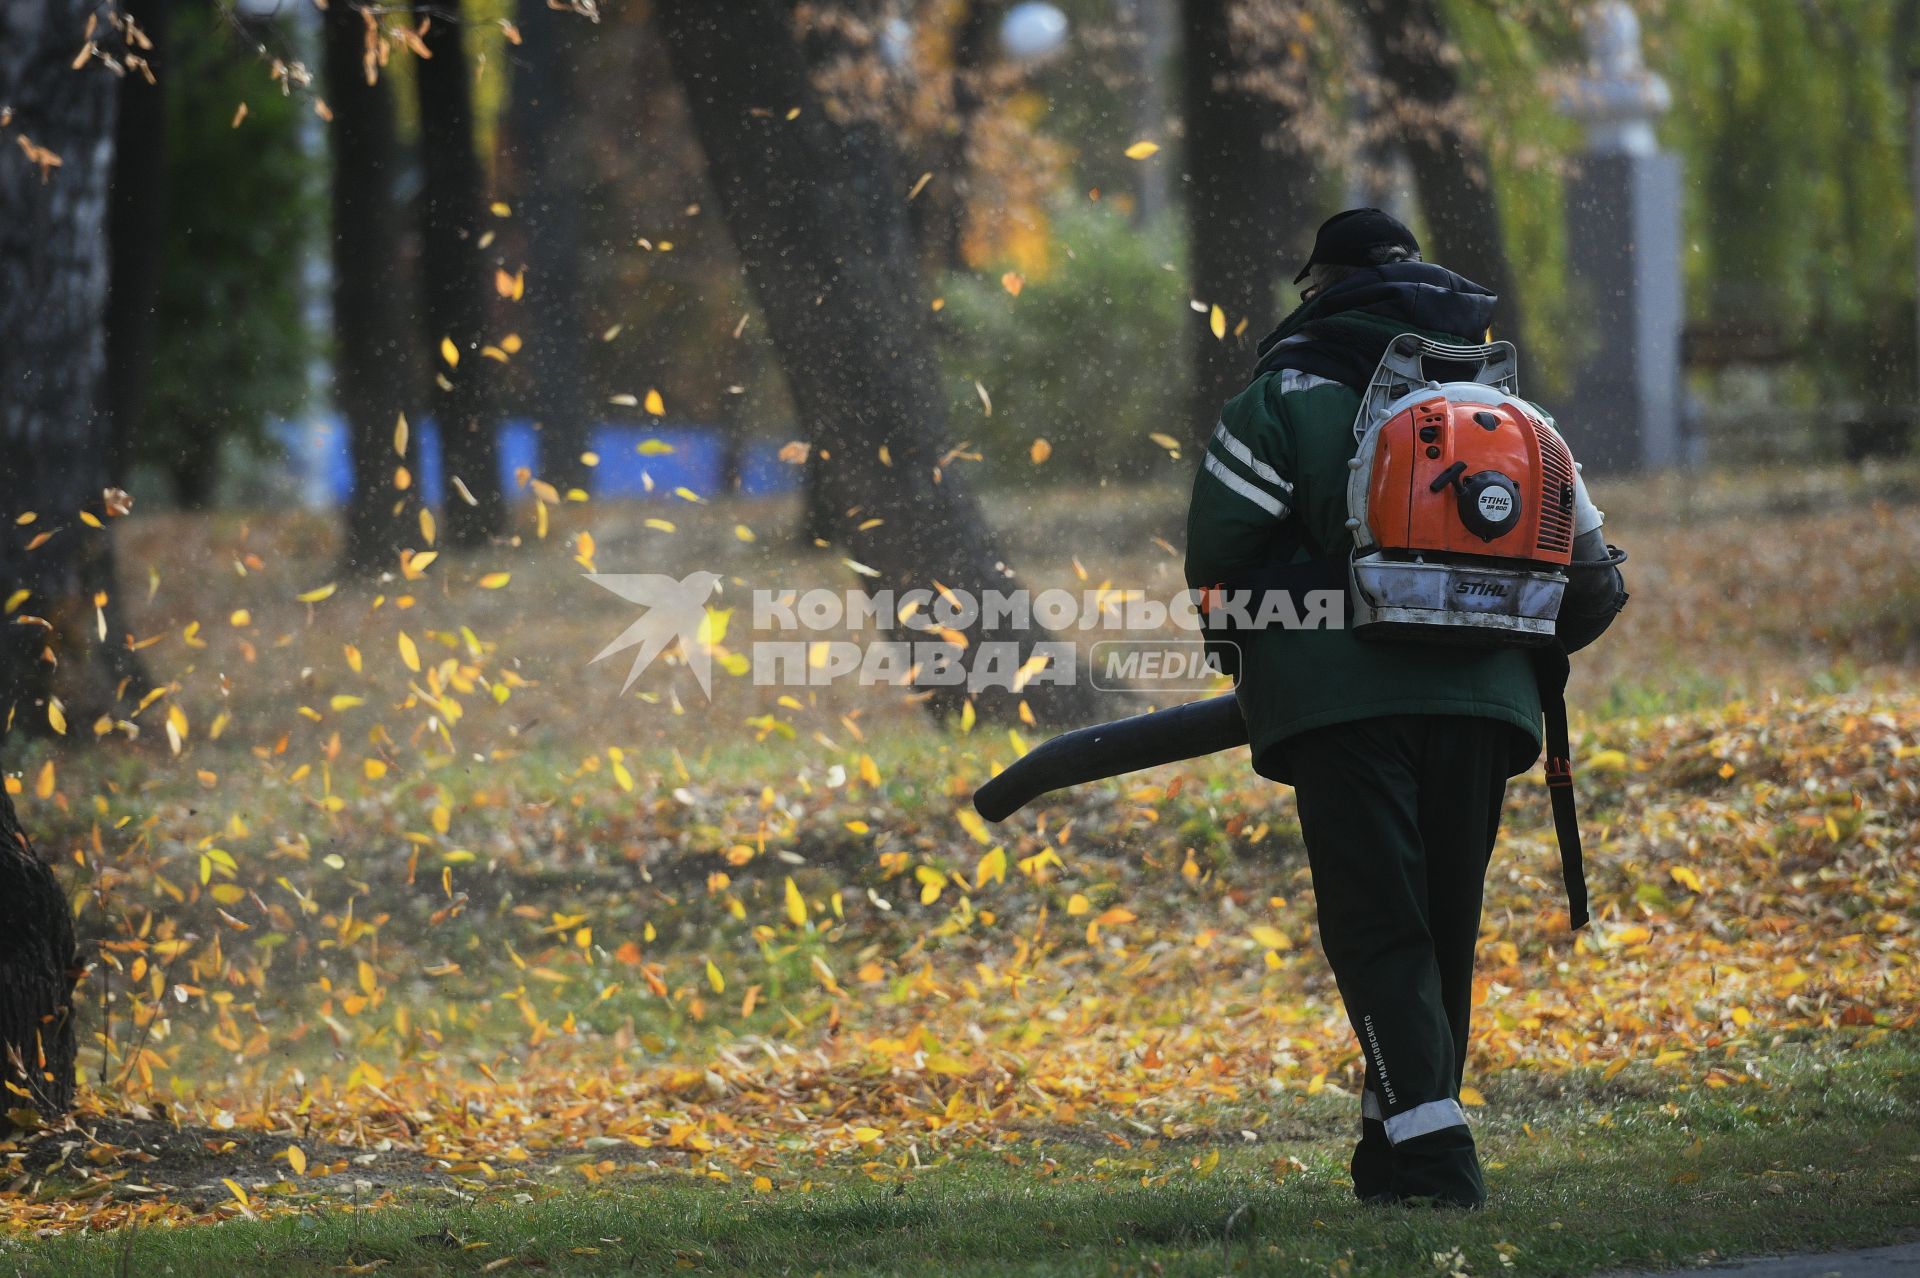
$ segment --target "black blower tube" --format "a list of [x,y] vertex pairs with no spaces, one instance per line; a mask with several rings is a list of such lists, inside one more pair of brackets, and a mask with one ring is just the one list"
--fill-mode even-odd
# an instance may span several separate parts
[[1034,748],[979,788],[972,799],[977,812],[988,821],[1001,822],[1044,794],[1084,783],[1246,745],[1250,737],[1235,695],[1225,695],[1064,733]]

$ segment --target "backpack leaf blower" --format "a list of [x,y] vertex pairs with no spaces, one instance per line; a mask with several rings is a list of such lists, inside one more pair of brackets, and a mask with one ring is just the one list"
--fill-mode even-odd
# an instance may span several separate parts
[[[1405,333],[1390,343],[1368,385],[1355,423],[1356,451],[1349,463],[1347,528],[1354,542],[1347,564],[1351,629],[1358,638],[1532,649],[1546,722],[1547,776],[1574,929],[1588,921],[1574,800],[1565,700],[1566,654],[1597,639],[1627,601],[1618,570],[1626,555],[1608,544],[1571,453],[1553,425],[1517,395],[1514,348],[1507,342],[1455,347]],[[1235,695],[1229,694],[1062,734],[1028,752],[975,791],[974,807],[988,821],[1001,822],[1042,795],[1067,787],[1246,745],[1250,736]],[[1424,375],[1426,359],[1473,371],[1466,380],[1435,382]]]

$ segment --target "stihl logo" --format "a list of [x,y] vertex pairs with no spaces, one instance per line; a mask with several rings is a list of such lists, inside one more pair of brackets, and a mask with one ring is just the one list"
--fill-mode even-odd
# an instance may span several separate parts
[[1509,591],[1509,587],[1492,582],[1474,581],[1461,581],[1456,584],[1455,592],[1463,595],[1505,597]]

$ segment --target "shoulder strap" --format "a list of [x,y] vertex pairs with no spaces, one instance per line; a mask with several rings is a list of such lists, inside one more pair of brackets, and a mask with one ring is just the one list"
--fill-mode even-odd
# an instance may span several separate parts
[[1569,908],[1570,928],[1577,931],[1589,922],[1587,890],[1573,787],[1570,736],[1565,693],[1570,667],[1566,651],[1556,644],[1533,650],[1534,665],[1543,711],[1546,745],[1546,777]]

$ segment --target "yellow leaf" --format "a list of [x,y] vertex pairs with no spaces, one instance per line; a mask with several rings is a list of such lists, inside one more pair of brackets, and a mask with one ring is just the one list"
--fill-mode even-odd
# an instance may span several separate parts
[[1291,941],[1283,932],[1269,925],[1253,925],[1249,930],[1250,935],[1264,948],[1274,951],[1283,951],[1291,948]]
[[994,841],[983,820],[976,811],[969,807],[956,808],[956,816],[962,826],[973,839],[982,846],[987,846]]
[[457,367],[460,360],[460,355],[458,349],[449,337],[443,336],[439,348],[440,354],[449,367]]
[[421,670],[419,655],[416,644],[405,631],[399,631],[397,635],[397,645],[400,657],[408,670],[417,673]]
[[1459,1091],[1458,1099],[1463,1106],[1474,1107],[1484,1106],[1486,1102],[1484,1096],[1475,1088],[1471,1086],[1462,1086]]
[[235,1180],[231,1178],[223,1178],[222,1182],[229,1190],[234,1199],[243,1207],[250,1207],[250,1200],[244,1188]]
[[47,716],[49,724],[57,734],[64,735],[67,730],[67,723],[59,697],[49,698],[47,709]]
[[1703,892],[1703,886],[1696,873],[1689,867],[1676,865],[1669,867],[1670,877],[1677,883],[1697,894]]
[[970,733],[976,721],[976,713],[972,702],[970,699],[963,704],[960,723],[961,733]]
[[1226,331],[1226,320],[1225,313],[1219,305],[1215,304],[1210,307],[1209,320],[1209,327],[1212,334],[1217,340],[1224,339]]
[[1067,906],[1067,911],[1070,916],[1077,916],[1088,912],[1091,907],[1088,899],[1084,894],[1076,893],[1069,898]]
[[369,996],[373,995],[378,986],[377,975],[371,964],[364,960],[360,960],[357,965],[357,975],[358,983],[363,992]]
[[996,846],[980,858],[976,868],[975,883],[977,888],[990,881],[1006,881],[1007,859],[1003,847]]
[[369,780],[380,780],[388,773],[388,765],[382,760],[374,758],[366,758],[363,763],[363,770],[365,777]]
[[665,412],[664,400],[660,392],[656,389],[649,388],[645,396],[643,405],[646,412],[655,416],[663,416]]
[[395,454],[402,457],[406,455],[409,437],[409,426],[404,414],[400,414],[397,419],[393,436],[393,443]]
[[883,1133],[878,1129],[868,1126],[863,1126],[856,1129],[853,1134],[856,1140],[862,1143],[872,1143],[879,1140]]
[[1158,144],[1149,140],[1140,140],[1132,144],[1125,149],[1124,154],[1128,159],[1141,160],[1151,157],[1161,149]]
[[290,1168],[296,1176],[304,1175],[307,1167],[307,1159],[301,1148],[297,1145],[288,1146],[287,1157]]
[[725,991],[725,981],[723,975],[714,963],[709,958],[704,966],[707,979],[714,992],[720,993]]
[[324,600],[332,596],[337,588],[337,583],[329,583],[320,587],[307,591],[296,596],[298,601],[304,603],[312,603]]
[[1043,438],[1036,438],[1030,446],[1029,453],[1032,464],[1038,465],[1044,463],[1050,458],[1052,451],[1052,446],[1049,441]]
[[1599,772],[1620,772],[1628,769],[1629,761],[1625,753],[1619,750],[1611,749],[1597,752],[1586,761],[1587,770]]
[[50,798],[54,794],[56,778],[54,760],[48,759],[43,765],[37,776],[34,789],[36,797],[43,800]]
[[504,571],[497,571],[483,575],[478,582],[480,587],[486,589],[499,589],[509,584],[511,573]]
[[1196,1172],[1203,1177],[1210,1176],[1220,1162],[1221,1154],[1218,1147],[1213,1147],[1203,1159],[1196,1160]]
[[790,922],[796,926],[803,926],[808,920],[808,911],[804,898],[789,875],[785,880],[784,894],[786,915]]
[[343,647],[346,660],[351,670],[356,673],[360,673],[362,669],[362,659],[360,651],[353,644],[345,644]]

